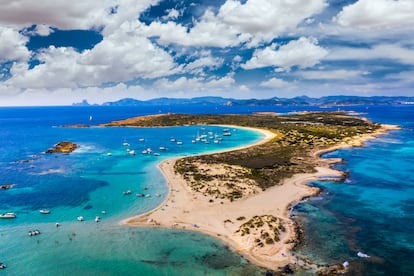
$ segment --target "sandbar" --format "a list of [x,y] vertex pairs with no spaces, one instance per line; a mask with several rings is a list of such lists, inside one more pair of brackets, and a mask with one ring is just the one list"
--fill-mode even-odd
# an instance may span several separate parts
[[[307,186],[309,182],[327,177],[338,177],[343,176],[343,172],[332,169],[332,164],[338,162],[338,158],[318,158],[314,165],[317,172],[296,174],[289,178],[283,180],[282,185],[277,185],[260,192],[233,202],[227,201],[209,201],[207,197],[190,189],[181,175],[175,173],[174,168],[175,162],[182,157],[178,157],[162,161],[158,166],[165,178],[169,187],[169,194],[163,203],[152,211],[121,221],[128,226],[157,227],[191,230],[207,234],[220,240],[254,264],[267,269],[277,270],[286,265],[298,261],[291,250],[295,244],[296,238],[295,224],[290,215],[290,211],[293,206],[305,198],[320,193],[318,188]],[[269,246],[258,247],[251,235],[241,236],[237,231],[243,222],[240,218],[250,218],[256,216],[265,216],[271,215],[281,220],[287,229],[280,236],[280,241]],[[321,154],[345,147],[356,146],[362,146],[365,140],[378,136],[398,127],[383,124],[382,127],[372,134],[360,135],[327,149],[315,151],[313,155],[319,157]],[[250,147],[270,141],[276,135],[270,131],[256,128],[249,128],[263,133],[264,137],[261,141],[238,149]]]

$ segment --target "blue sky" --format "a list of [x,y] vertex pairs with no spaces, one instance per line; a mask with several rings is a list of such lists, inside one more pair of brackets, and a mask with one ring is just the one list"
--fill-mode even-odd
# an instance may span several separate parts
[[382,95],[414,95],[414,0],[408,0],[198,0],[185,1],[177,0],[85,0],[78,3],[60,0],[21,0],[1,1],[2,10],[0,17],[0,106],[15,105],[66,105],[86,99],[91,103],[100,103],[130,97],[143,100],[160,97],[181,97],[216,96],[240,98],[294,97],[301,95],[316,97],[331,95],[357,95],[361,96]]

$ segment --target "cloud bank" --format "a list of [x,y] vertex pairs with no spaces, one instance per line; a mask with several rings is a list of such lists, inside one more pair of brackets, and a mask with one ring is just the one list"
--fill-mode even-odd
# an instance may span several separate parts
[[[69,104],[84,98],[98,103],[127,96],[141,99],[161,96],[178,97],[191,97],[197,95],[218,95],[240,97],[260,97],[309,95],[314,96],[342,93],[349,94],[368,93],[386,95],[395,93],[412,95],[413,81],[410,74],[414,69],[414,37],[412,33],[414,22],[414,2],[410,0],[359,0],[347,5],[333,0],[250,0],[200,1],[193,3],[186,1],[141,0],[87,0],[77,3],[60,0],[31,1],[27,0],[16,0],[3,3],[0,18],[0,100],[3,105],[33,104],[32,95],[43,95],[44,104]],[[80,38],[69,34],[71,30],[84,31],[84,38],[97,32],[103,39],[84,48],[80,47]],[[34,38],[44,42],[40,45],[33,42]]]

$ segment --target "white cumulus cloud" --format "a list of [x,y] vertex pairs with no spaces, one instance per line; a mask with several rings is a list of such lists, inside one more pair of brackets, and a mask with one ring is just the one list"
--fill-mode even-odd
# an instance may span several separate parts
[[290,86],[292,85],[288,82],[278,78],[275,77],[268,80],[264,81],[260,83],[260,86],[270,88],[285,88]]
[[410,0],[360,0],[350,5],[345,6],[342,10],[333,20],[340,25],[346,27],[350,27],[375,30],[388,29],[407,27],[412,28],[414,24],[414,1]]
[[297,40],[291,41],[287,44],[275,49],[271,46],[261,49],[255,50],[252,58],[244,64],[240,66],[245,69],[251,69],[267,67],[277,67],[289,71],[292,67],[297,66],[301,68],[305,68],[312,67],[317,64],[328,54],[327,50],[317,45],[317,40],[304,37],[302,37]]
[[268,42],[282,34],[292,31],[303,21],[309,17],[322,11],[326,6],[325,0],[294,0],[290,1],[276,0],[249,0],[244,3],[233,0],[227,0],[219,9],[217,14],[210,10],[205,11],[205,12],[199,21],[195,21],[193,27],[189,29],[185,26],[172,22],[163,23],[159,22],[153,22],[148,26],[143,27],[143,31],[146,35],[157,37],[159,43],[166,45],[173,43],[186,46],[201,46],[224,47],[236,46],[247,42],[249,47],[253,47],[263,42]]
[[22,35],[17,31],[12,28],[0,26],[0,62],[11,61],[16,60],[23,61],[27,60],[30,56],[30,52],[25,45],[28,41],[28,38]]
[[28,64],[16,63],[11,70],[12,77],[5,82],[9,85],[12,85],[23,88],[44,88],[75,87],[94,86],[109,82],[121,82],[131,80],[135,78],[155,78],[170,75],[176,72],[177,68],[172,57],[162,49],[152,44],[148,39],[125,32],[119,32],[107,37],[92,49],[79,53],[72,48],[64,47],[57,48],[52,46],[36,55],[36,58],[42,63],[29,70]]
[[301,0],[293,0],[289,1],[281,0],[248,0],[243,5],[240,1],[232,0],[227,0],[220,9],[217,18],[229,26],[236,28],[243,34],[249,34],[253,39],[253,45],[265,41],[270,41],[274,38],[282,34],[293,30],[303,21],[307,18],[322,11],[327,5],[324,0],[315,0],[311,1]]

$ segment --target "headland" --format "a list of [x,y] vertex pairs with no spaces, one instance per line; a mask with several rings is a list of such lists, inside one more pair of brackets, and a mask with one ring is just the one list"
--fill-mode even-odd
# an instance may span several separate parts
[[[201,232],[219,239],[257,265],[272,270],[279,270],[289,265],[301,264],[311,266],[296,258],[291,249],[298,243],[298,227],[290,215],[291,208],[305,198],[318,194],[319,189],[305,185],[311,181],[321,179],[341,179],[345,177],[344,172],[331,169],[332,164],[343,161],[339,159],[330,159],[320,158],[321,154],[344,147],[362,146],[364,141],[382,134],[396,127],[372,123],[365,119],[338,113],[305,113],[287,116],[264,115],[259,116],[245,115],[186,115],[174,114],[135,118],[111,123],[105,126],[158,127],[176,125],[192,125],[217,124],[250,127],[263,133],[265,138],[256,144],[218,153],[170,159],[158,164],[169,186],[169,195],[159,207],[149,212],[123,221],[128,226],[160,227],[182,229]],[[322,269],[340,271],[347,268],[340,264]]]

